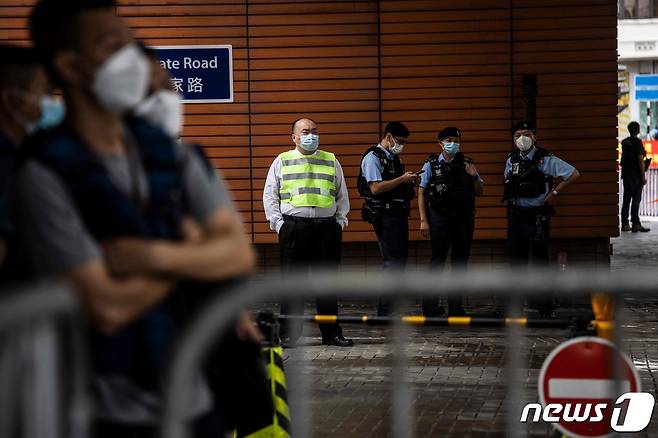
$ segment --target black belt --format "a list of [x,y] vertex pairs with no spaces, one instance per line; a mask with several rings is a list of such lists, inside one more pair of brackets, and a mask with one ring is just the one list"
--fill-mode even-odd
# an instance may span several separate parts
[[309,223],[320,224],[324,223],[335,222],[335,217],[310,218],[293,216],[287,215],[283,215],[284,221],[300,222],[305,223]]

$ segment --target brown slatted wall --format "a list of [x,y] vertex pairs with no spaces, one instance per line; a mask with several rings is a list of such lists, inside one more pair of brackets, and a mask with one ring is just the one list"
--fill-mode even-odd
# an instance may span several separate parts
[[[187,104],[185,138],[202,144],[224,174],[256,243],[275,242],[275,236],[264,219],[261,198],[265,174],[274,156],[290,147],[289,122],[305,114],[319,122],[322,147],[336,153],[343,165],[350,191],[352,209],[346,241],[374,240],[370,226],[359,220],[360,200],[355,190],[361,152],[379,139],[380,121],[399,120],[409,124],[413,135],[403,157],[410,169],[418,169],[428,154],[435,151],[435,132],[445,125],[456,125],[464,131],[463,150],[474,159],[486,182],[485,195],[478,200],[476,239],[505,238],[505,212],[501,203],[503,162],[511,147],[508,130],[512,120],[523,117],[522,74],[537,73],[540,88],[537,111],[540,141],[548,148],[576,165],[584,176],[559,201],[559,216],[555,218],[555,237],[605,237],[617,235],[616,134],[616,4],[614,0],[363,0],[236,0],[219,2],[208,0],[118,0],[118,9],[141,39],[152,45],[233,44],[235,102],[231,104]],[[3,0],[0,10],[0,40],[27,42],[26,19],[33,0]],[[417,212],[412,212],[412,238],[419,238]]]
[[0,4],[0,42],[7,43],[29,44],[28,20],[26,18],[29,14],[32,6],[36,0],[3,0]]

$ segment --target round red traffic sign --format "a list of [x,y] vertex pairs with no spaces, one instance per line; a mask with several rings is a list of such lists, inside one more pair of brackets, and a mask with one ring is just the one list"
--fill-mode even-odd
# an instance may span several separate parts
[[573,438],[606,437],[612,434],[611,421],[615,401],[621,395],[628,392],[637,392],[641,390],[638,374],[628,357],[617,349],[611,342],[598,337],[580,337],[568,341],[560,345],[552,351],[544,362],[539,377],[539,396],[544,409],[542,417],[544,421],[551,421],[562,432]]

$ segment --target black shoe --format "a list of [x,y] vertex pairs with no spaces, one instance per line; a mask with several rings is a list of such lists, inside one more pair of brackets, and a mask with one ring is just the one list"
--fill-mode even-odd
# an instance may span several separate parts
[[449,307],[448,311],[448,315],[451,316],[461,317],[466,316],[466,313],[462,306],[456,306],[454,307]]
[[631,227],[628,223],[624,223],[623,225],[622,223],[621,230],[623,232],[627,232],[631,231]]
[[345,338],[342,334],[340,335],[336,335],[330,338],[322,338],[322,345],[331,345],[341,347],[349,347],[354,345],[353,340]]
[[640,232],[648,232],[651,230],[648,228],[644,227],[639,223],[637,223],[632,225],[631,231],[634,233],[639,231]]
[[295,348],[297,343],[298,339],[294,339],[289,336],[283,334],[280,338],[280,344],[283,349],[294,348]]

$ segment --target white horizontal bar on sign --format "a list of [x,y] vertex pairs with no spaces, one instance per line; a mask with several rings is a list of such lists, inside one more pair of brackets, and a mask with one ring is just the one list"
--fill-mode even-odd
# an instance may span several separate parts
[[630,382],[627,380],[618,381],[610,379],[589,379],[581,378],[577,379],[559,378],[550,378],[548,392],[550,398],[590,399],[606,399],[617,398],[617,396],[630,391]]

